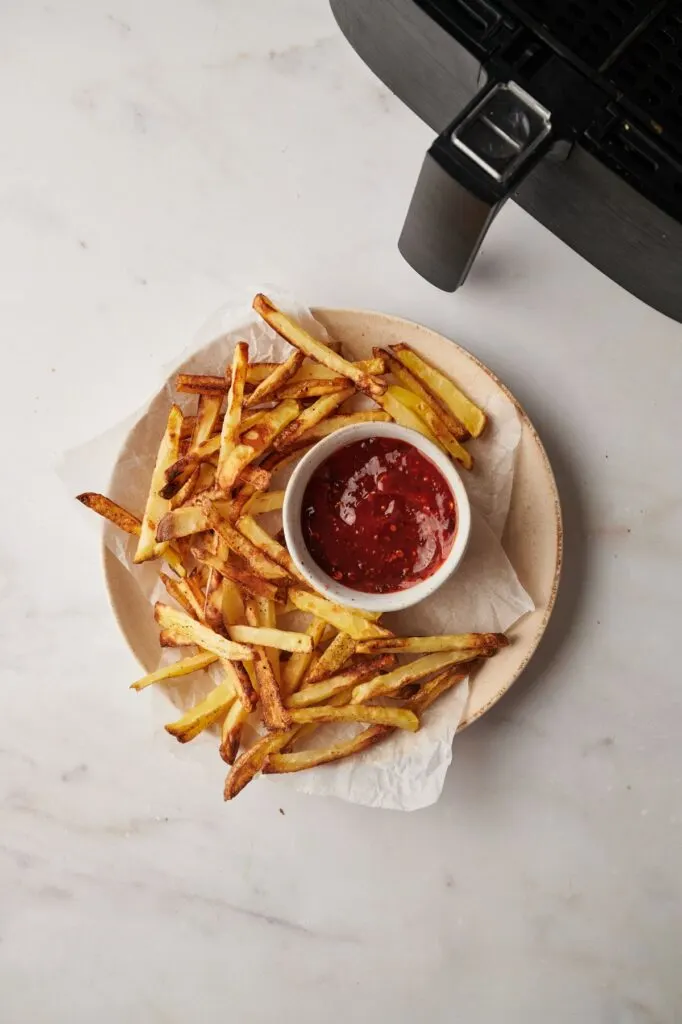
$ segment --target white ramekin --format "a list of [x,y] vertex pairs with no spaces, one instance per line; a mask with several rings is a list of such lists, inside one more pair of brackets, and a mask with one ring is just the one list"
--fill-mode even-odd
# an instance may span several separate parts
[[[312,587],[322,595],[337,603],[374,612],[396,611],[412,606],[434,593],[454,572],[462,560],[469,539],[471,523],[470,506],[466,490],[457,470],[444,452],[418,432],[392,423],[369,422],[343,428],[318,442],[300,461],[287,484],[283,507],[283,526],[288,549],[298,569]],[[301,505],[308,482],[317,467],[338,449],[352,443],[376,436],[394,438],[412,444],[438,468],[451,489],[455,500],[457,523],[454,543],[445,561],[431,576],[404,590],[380,594],[373,594],[351,589],[333,580],[314,561],[305,544],[301,527]]]

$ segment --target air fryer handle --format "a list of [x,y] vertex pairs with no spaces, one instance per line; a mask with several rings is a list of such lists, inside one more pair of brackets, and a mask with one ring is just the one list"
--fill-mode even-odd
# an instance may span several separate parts
[[488,229],[503,201],[480,198],[457,177],[443,167],[430,150],[424,160],[398,243],[399,251],[415,271],[435,286],[445,291],[455,291],[464,281]]
[[516,83],[496,81],[487,86],[434,142],[425,158],[399,241],[399,251],[415,270],[436,286],[447,291],[454,291],[463,283],[494,216],[522,179],[545,154],[554,140],[550,112]]

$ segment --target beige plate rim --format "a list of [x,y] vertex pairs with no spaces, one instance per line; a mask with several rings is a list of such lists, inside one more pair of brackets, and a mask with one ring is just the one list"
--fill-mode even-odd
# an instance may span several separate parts
[[[556,602],[563,557],[563,527],[559,494],[550,461],[540,437],[529,416],[514,395],[489,367],[457,342],[413,320],[373,310],[335,307],[312,307],[312,314],[323,323],[345,318],[355,318],[361,321],[380,322],[411,331],[422,332],[457,351],[460,357],[468,361],[491,380],[515,406],[523,426],[527,430],[541,460],[546,484],[551,492],[556,533],[551,579],[547,580],[548,594],[534,634],[525,640],[525,653],[522,659],[504,679],[494,694],[478,707],[471,707],[471,693],[475,691],[476,681],[474,677],[468,706],[457,730],[461,731],[479,719],[499,701],[523,672],[537,649],[547,626]],[[119,589],[112,576],[118,563],[103,541],[101,550],[107,595],[116,621],[131,651],[145,671],[149,670],[141,656],[114,596]],[[438,365],[438,358],[433,358],[434,365]],[[117,458],[112,475],[118,462]]]

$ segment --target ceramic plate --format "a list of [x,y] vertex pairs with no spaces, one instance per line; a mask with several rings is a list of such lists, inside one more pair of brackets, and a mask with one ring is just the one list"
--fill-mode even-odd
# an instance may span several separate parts
[[[536,650],[549,619],[556,597],[562,557],[562,525],[558,493],[549,461],[536,431],[519,403],[486,367],[461,347],[431,330],[400,318],[370,311],[315,309],[313,314],[343,346],[345,356],[355,359],[370,358],[373,345],[385,347],[399,338],[459,383],[474,401],[490,390],[491,384],[515,403],[522,425],[510,509],[503,539],[503,546],[523,585],[534,601],[535,609],[508,631],[513,643],[482,665],[473,678],[469,701],[459,729],[464,728],[485,713],[514,683]],[[158,631],[145,601],[131,576],[105,547],[104,558],[106,582],[114,612],[130,648],[147,672],[153,670],[158,662]]]

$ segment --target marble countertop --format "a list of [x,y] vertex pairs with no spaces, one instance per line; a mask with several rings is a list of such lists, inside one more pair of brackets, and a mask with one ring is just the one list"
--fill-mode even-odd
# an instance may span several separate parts
[[[232,1],[30,0],[0,10],[0,245],[4,450],[0,512],[0,625],[2,693],[0,743],[0,1005],[3,1024],[220,1021],[462,1021],[473,1024],[673,1024],[681,1019],[682,686],[677,641],[680,633],[682,329],[619,289],[510,203],[495,224],[465,288],[454,296],[436,292],[403,264],[395,243],[430,132],[373,77],[339,33],[324,0]],[[285,284],[312,304],[377,308],[423,322],[471,348],[516,392],[540,430],[556,472],[566,517],[565,573],[554,618],[538,654],[509,696],[458,740],[441,802],[414,815],[380,812],[254,785],[229,807],[220,801],[220,765],[191,746],[179,749],[126,686],[137,670],[107,606],[96,530],[87,531],[53,471],[62,451],[104,430],[146,399],[165,359],[182,349],[207,315],[241,287],[268,280]]]

